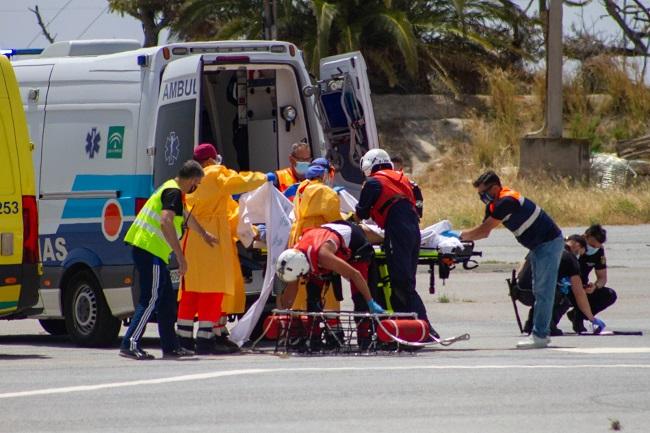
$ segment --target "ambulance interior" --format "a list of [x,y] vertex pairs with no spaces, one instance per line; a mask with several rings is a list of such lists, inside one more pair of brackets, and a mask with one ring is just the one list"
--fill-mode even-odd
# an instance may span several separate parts
[[[301,86],[292,68],[287,65],[264,65],[247,64],[245,65],[205,65],[202,77],[202,86],[199,137],[199,142],[210,142],[216,145],[225,165],[236,170],[252,170],[266,172],[287,166],[291,143],[309,139],[308,126],[300,90]],[[312,152],[317,153],[313,143]]]

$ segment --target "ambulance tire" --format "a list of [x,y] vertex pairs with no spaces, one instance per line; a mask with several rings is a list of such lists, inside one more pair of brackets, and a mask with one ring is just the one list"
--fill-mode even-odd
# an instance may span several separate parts
[[92,273],[88,271],[82,271],[73,275],[66,286],[64,298],[64,310],[66,327],[71,338],[77,345],[84,347],[104,347],[112,345],[117,339],[121,324],[120,320],[112,315],[100,287]]
[[61,319],[40,319],[39,322],[42,328],[49,334],[53,336],[58,336],[67,335],[68,333],[66,326],[65,320]]

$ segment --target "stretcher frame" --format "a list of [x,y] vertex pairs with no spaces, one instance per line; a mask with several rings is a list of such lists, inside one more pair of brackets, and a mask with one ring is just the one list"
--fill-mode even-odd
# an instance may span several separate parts
[[[458,341],[470,340],[470,335],[466,333],[455,337],[441,339],[429,334],[427,342],[410,342],[400,338],[387,329],[381,322],[385,319],[417,319],[416,313],[384,313],[380,314],[364,312],[344,311],[334,311],[308,312],[303,310],[281,309],[273,309],[272,316],[289,316],[289,321],[287,325],[281,327],[273,349],[274,354],[284,354],[315,355],[321,354],[330,355],[341,355],[370,354],[382,352],[390,352],[411,351],[437,345],[448,346]],[[268,333],[273,322],[269,321],[261,336],[252,344],[251,351],[264,352],[256,346]],[[361,340],[358,333],[360,324],[365,321],[369,324],[367,330],[369,335]],[[390,342],[379,341],[378,334],[379,329],[390,338]],[[309,329],[304,329],[303,320],[305,316],[310,324]],[[314,335],[314,323],[319,329],[318,335]],[[318,341],[317,348],[310,344],[314,341]]]

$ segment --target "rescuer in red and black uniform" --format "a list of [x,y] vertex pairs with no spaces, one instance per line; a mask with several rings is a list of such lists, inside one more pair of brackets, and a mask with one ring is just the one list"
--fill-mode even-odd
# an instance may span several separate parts
[[[366,177],[356,209],[356,214],[359,219],[366,219],[370,217],[385,231],[383,247],[385,251],[392,292],[391,303],[397,312],[416,312],[419,319],[429,322],[424,304],[416,289],[416,277],[421,237],[419,225],[419,217],[416,207],[416,200],[413,189],[414,185],[403,172],[394,170],[389,154],[381,149],[372,149],[365,154],[361,160],[361,167]],[[437,335],[429,323],[432,335]]]
[[350,281],[355,311],[369,311],[373,313],[384,313],[383,309],[373,300],[371,291],[367,283],[369,266],[374,252],[363,230],[356,225],[345,221],[336,221],[316,227],[306,229],[296,244],[291,248],[286,250],[277,258],[276,273],[281,280],[289,284],[278,298],[278,307],[287,309],[293,305],[298,288],[298,279],[302,277],[307,279],[307,311],[322,311],[322,290],[326,281],[335,273]]

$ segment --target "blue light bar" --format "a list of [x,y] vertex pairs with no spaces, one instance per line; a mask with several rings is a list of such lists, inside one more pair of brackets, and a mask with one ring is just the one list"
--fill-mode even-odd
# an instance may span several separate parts
[[4,55],[10,58],[16,55],[38,55],[42,53],[43,49],[41,48],[28,48],[24,49],[0,49],[0,55]]

